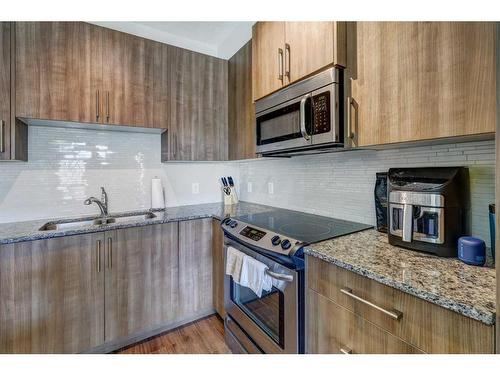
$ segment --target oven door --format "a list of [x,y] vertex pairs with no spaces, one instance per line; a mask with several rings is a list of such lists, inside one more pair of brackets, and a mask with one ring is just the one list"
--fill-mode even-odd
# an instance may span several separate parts
[[230,276],[226,275],[224,292],[225,296],[225,307],[227,313],[259,348],[266,353],[298,353],[299,349],[298,324],[298,273],[278,263],[229,238],[225,237],[224,255],[229,245],[267,265],[276,281],[271,291],[263,293],[260,298],[251,290],[234,282]]
[[311,93],[286,102],[282,104],[261,112],[256,115],[256,147],[257,153],[263,153],[310,146],[312,141],[311,134],[312,125],[311,124],[312,118]]

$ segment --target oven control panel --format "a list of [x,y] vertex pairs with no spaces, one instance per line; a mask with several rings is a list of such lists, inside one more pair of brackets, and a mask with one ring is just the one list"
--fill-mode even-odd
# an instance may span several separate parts
[[266,232],[260,230],[249,226],[245,226],[240,232],[240,234],[255,241],[259,241],[260,240],[265,236]]
[[290,238],[283,237],[279,234],[271,231],[267,231],[261,228],[243,223],[230,218],[227,218],[222,221],[222,227],[224,231],[241,240],[250,244],[255,245],[267,250],[286,255],[293,253],[304,244],[297,240]]

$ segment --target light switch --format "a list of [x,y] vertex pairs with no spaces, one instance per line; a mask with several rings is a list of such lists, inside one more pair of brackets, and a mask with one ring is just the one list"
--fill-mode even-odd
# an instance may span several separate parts
[[252,182],[247,182],[247,192],[250,193],[252,192]]
[[192,193],[195,194],[199,194],[199,183],[192,183]]

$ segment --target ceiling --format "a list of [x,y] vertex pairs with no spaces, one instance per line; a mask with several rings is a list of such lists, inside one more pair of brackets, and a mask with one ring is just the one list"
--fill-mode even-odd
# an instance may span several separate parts
[[224,59],[228,59],[234,55],[243,45],[251,39],[251,29],[254,22],[92,22],[95,24],[139,36],[161,42],[184,48]]

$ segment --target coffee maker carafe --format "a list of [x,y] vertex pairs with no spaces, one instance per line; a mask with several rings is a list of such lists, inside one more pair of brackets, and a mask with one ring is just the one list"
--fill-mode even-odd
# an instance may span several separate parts
[[438,167],[434,168],[391,168],[388,173],[389,185],[388,191],[389,197],[388,213],[389,219],[389,243],[406,248],[432,253],[439,256],[452,257],[457,255],[457,239],[466,233],[466,218],[469,206],[468,170],[463,167]]

